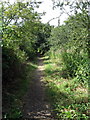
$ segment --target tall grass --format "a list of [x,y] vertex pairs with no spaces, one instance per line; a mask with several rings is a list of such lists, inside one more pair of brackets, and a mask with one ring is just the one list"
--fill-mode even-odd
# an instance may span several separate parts
[[[88,120],[89,116],[88,109],[89,104],[88,99],[88,82],[86,82],[84,83],[81,78],[79,79],[76,74],[73,77],[70,75],[68,70],[70,66],[65,66],[65,64],[62,58],[64,57],[60,54],[58,54],[56,53],[58,52],[54,53],[54,57],[51,55],[49,60],[45,60],[44,62],[45,68],[45,80],[47,84],[47,91],[46,89],[49,99],[50,97],[50,103],[51,103],[53,107],[53,111],[55,115],[54,116],[60,120],[72,120],[70,119],[77,120]],[[66,61],[73,62],[73,61],[70,56],[70,58],[66,57]],[[85,64],[87,63],[83,63],[82,65]],[[82,73],[82,77],[84,76]],[[78,70],[77,68],[74,69]],[[85,82],[87,79],[86,77]],[[74,57],[73,58],[74,60]]]

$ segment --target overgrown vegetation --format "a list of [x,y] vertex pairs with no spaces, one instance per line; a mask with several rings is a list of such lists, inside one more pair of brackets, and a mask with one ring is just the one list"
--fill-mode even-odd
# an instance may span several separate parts
[[14,119],[23,117],[22,116],[23,102],[23,97],[27,91],[27,90],[29,87],[29,85],[32,79],[33,79],[33,74],[31,74],[35,72],[34,71],[37,67],[37,66],[36,62],[28,62],[25,64],[24,71],[20,71],[23,72],[22,76],[18,76],[15,80],[14,78],[12,83],[11,80],[9,84],[8,82],[8,85],[3,86],[3,118],[10,118]]
[[[49,96],[50,100],[50,102],[52,102],[53,107],[56,114],[56,118],[64,120],[68,119],[72,119],[74,120],[78,119],[79,120],[83,119],[85,120],[89,119],[89,107],[88,88],[88,83],[90,79],[90,54],[89,50],[90,46],[90,40],[89,36],[88,23],[90,23],[90,16],[88,16],[87,7],[84,6],[85,5],[87,6],[87,2],[85,3],[76,4],[78,8],[78,9],[76,9],[75,10],[75,14],[69,17],[67,21],[65,21],[65,24],[57,27],[52,30],[50,38],[48,40],[50,45],[50,49],[48,53],[49,59],[48,61],[45,61],[45,74],[46,78],[45,78],[47,85],[47,92]],[[60,3],[56,5],[61,7],[63,6],[63,4],[60,6]],[[78,12],[78,10],[81,7],[80,12]]]
[[0,23],[0,33],[2,36],[2,43],[0,43],[2,47],[2,59],[3,63],[2,66],[3,76],[2,74],[3,79],[2,83],[3,85],[3,114],[4,118],[19,118],[21,115],[21,110],[20,106],[22,106],[21,99],[27,89],[28,85],[28,83],[32,78],[32,73],[33,73],[32,69],[34,69],[33,63],[32,65],[27,64],[29,60],[30,62],[34,60],[38,54],[40,54],[42,51],[42,54],[49,49],[46,41],[50,34],[51,27],[49,25],[41,23],[40,19],[43,14],[43,13],[40,14],[34,11],[36,10],[33,10],[37,7],[39,7],[40,2],[26,2],[22,1],[24,2],[16,2],[13,4],[8,3],[10,2],[1,2],[0,5],[1,16]]
[[88,100],[88,83],[84,85],[76,78],[78,77],[73,77],[73,78],[69,76],[67,71],[66,70],[64,64],[63,66],[63,61],[60,60],[60,56],[59,59],[52,59],[46,60],[44,61],[45,67],[45,80],[47,88],[46,91],[50,100],[50,104],[51,103],[53,107],[54,117],[60,119],[66,120],[67,119],[79,119],[77,120],[85,119],[87,120],[88,118],[89,113],[88,112],[89,103]]
[[64,7],[69,6],[73,12],[73,15],[70,15],[68,19],[63,23],[65,24],[54,28],[48,24],[43,24],[40,20],[43,13],[39,14],[40,13],[35,12],[35,8],[38,7],[41,2],[18,2],[11,4],[8,2],[1,2],[0,5],[1,16],[0,25],[0,33],[2,36],[2,43],[0,42],[1,47],[2,45],[2,58],[3,62],[2,66],[3,74],[3,118],[19,118],[23,115],[21,113],[21,109],[22,104],[21,100],[28,87],[28,84],[32,78],[32,74],[36,67],[35,63],[32,63],[38,54],[46,54],[50,57],[44,61],[45,65],[45,79],[47,87],[47,92],[49,96],[51,102],[53,106],[53,111],[55,114],[55,118],[64,120],[68,119],[79,120],[87,120],[89,117],[89,107],[88,109],[89,104],[88,89],[88,85],[90,78],[90,33],[89,29],[90,25],[90,17],[87,9],[90,4],[89,2],[72,3],[68,2],[64,4],[59,1],[59,3],[54,1],[54,8],[59,6],[62,11]]

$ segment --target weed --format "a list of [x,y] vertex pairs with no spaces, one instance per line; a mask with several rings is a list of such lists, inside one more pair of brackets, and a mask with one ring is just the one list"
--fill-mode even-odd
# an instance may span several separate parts
[[54,61],[54,58],[53,61],[50,59],[47,60],[46,59],[44,63],[48,63],[46,64],[45,65],[45,80],[47,85],[46,85],[47,87],[46,92],[50,100],[50,102],[53,107],[53,111],[55,115],[55,118],[65,120],[87,120],[88,118],[88,98],[87,87],[83,85],[82,87],[82,85],[77,79],[77,77],[72,78],[70,77],[62,77],[62,74],[61,74],[64,69],[62,63],[61,66],[57,66],[58,62]]

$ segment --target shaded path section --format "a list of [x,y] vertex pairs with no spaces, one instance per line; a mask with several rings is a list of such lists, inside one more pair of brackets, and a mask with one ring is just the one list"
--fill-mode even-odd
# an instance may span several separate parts
[[42,80],[43,78],[43,71],[44,69],[43,62],[42,58],[38,58],[38,67],[36,71],[35,72],[34,74],[33,72],[33,78],[31,84],[30,82],[30,87],[26,95],[25,96],[24,100],[23,113],[23,118],[34,118],[34,120],[38,118],[40,120],[46,119],[47,120],[53,120],[51,113],[51,111],[49,103],[48,104],[47,99],[45,95],[45,88]]

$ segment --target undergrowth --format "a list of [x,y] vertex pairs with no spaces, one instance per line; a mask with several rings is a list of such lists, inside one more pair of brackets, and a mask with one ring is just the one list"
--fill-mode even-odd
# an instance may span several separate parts
[[21,73],[22,71],[22,76],[21,76],[15,80],[11,83],[7,84],[9,85],[3,86],[3,119],[10,119],[8,118],[13,119],[22,118],[22,107],[23,103],[22,100],[23,102],[23,97],[27,91],[30,83],[32,79],[32,74],[37,67],[37,66],[36,62],[29,62],[31,61],[26,62],[23,66],[24,66],[24,72],[22,69]]
[[[46,91],[51,103],[53,107],[54,117],[58,119],[59,120],[88,120],[89,116],[89,112],[88,112],[89,107],[88,96],[88,82],[84,84],[82,84],[78,81],[77,77],[73,77],[68,76],[68,72],[66,70],[65,72],[65,67],[60,59],[55,58],[53,59],[49,59],[44,61],[45,71],[45,80],[47,88]],[[46,59],[48,58],[46,57],[45,57]]]

